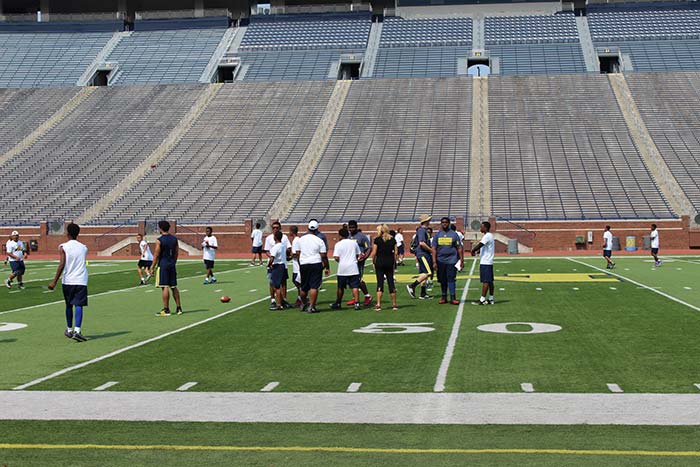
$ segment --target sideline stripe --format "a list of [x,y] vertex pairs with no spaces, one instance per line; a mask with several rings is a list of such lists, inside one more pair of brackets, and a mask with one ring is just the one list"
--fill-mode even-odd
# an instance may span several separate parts
[[206,323],[235,312],[247,307],[261,302],[267,300],[269,296],[264,297],[208,318],[160,335],[117,350],[111,352],[102,356],[69,367],[13,388],[15,390],[22,390],[70,372],[87,366],[131,350],[159,340]]
[[103,391],[118,384],[120,382],[115,381],[111,381],[104,384],[93,389],[93,391]]
[[[0,315],[23,311],[59,304],[63,304],[65,300],[60,300],[58,301],[50,302],[4,311],[0,311]],[[143,288],[145,286],[139,285],[132,287],[112,290],[94,294],[89,294],[89,297],[95,297],[139,289]],[[224,274],[233,272],[244,271],[244,268],[240,268],[236,269],[233,269],[217,273],[218,274]],[[201,274],[181,278],[178,280],[184,280],[201,278]],[[56,290],[59,290],[57,285]],[[150,290],[154,290],[152,287]]]
[[608,382],[607,387],[611,393],[622,393],[624,392],[618,384],[613,383],[609,383]]
[[362,385],[362,383],[360,383],[354,382],[349,385],[346,391],[347,392],[358,392],[360,388]]
[[585,450],[563,449],[526,449],[490,448],[486,449],[392,448],[327,447],[317,446],[230,446],[214,445],[210,446],[200,445],[112,445],[90,444],[24,444],[0,443],[0,449],[49,450],[53,449],[62,450],[128,450],[201,451],[260,452],[312,452],[386,454],[534,454],[557,455],[590,456],[633,456],[656,457],[700,457],[700,451],[663,451],[641,450]]
[[451,332],[442,361],[439,369],[435,385],[434,386],[434,392],[443,392],[445,388],[446,379],[449,368],[458,336],[465,304],[470,284],[477,260],[478,259],[474,258],[469,274],[469,278],[466,283],[461,298],[460,303]]
[[610,275],[615,276],[635,285],[651,291],[667,298],[678,303],[686,306],[696,311],[700,311],[700,307],[691,304],[670,295],[661,291],[616,273],[579,261],[570,257],[565,259],[587,266],[591,268]]
[[264,392],[270,392],[274,390],[280,383],[278,382],[270,382],[259,391]]
[[530,393],[535,392],[534,387],[532,383],[521,383],[521,388],[523,392]]
[[700,383],[697,383],[693,385],[696,387],[699,391],[700,389]]
[[198,384],[198,382],[188,382],[184,384],[176,389],[176,391],[186,391]]

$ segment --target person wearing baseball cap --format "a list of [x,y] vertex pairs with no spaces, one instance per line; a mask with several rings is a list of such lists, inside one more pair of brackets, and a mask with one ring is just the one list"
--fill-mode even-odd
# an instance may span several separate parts
[[308,226],[308,230],[323,241],[325,245],[327,250],[328,250],[328,242],[326,236],[319,229],[319,224],[318,220],[312,218],[309,222]]
[[415,254],[419,270],[419,276],[413,283],[406,286],[409,294],[412,298],[416,298],[416,289],[420,284],[421,288],[420,299],[428,299],[433,297],[427,295],[426,286],[426,281],[432,274],[432,257],[433,251],[428,236],[427,229],[430,225],[431,215],[424,214],[419,217],[420,224],[416,231],[416,241],[417,245]]
[[315,234],[318,230],[318,221],[313,219],[308,222],[308,232],[296,240],[292,247],[292,254],[299,262],[300,267],[301,285],[300,297],[302,302],[301,309],[310,313],[317,313],[318,311],[316,306],[317,302],[318,292],[322,284],[324,268],[326,275],[330,275],[330,271],[327,253],[327,248],[324,242]]
[[18,278],[18,289],[24,289],[23,280],[23,276],[25,272],[24,258],[30,254],[23,242],[19,240],[19,232],[15,230],[11,232],[10,237],[6,244],[7,261],[9,261],[12,271],[5,283],[7,289],[11,288],[13,279]]

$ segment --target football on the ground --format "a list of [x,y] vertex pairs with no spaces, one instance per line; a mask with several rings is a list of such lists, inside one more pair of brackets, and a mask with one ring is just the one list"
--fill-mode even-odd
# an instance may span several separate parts
[[225,295],[220,298],[220,300],[221,302],[226,303],[230,302],[231,298],[228,296]]

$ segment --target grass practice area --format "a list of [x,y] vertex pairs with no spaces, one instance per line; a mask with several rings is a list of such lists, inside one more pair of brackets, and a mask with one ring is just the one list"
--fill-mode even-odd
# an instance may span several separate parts
[[[45,288],[55,273],[56,262],[27,260],[26,290],[2,289],[0,304],[0,390],[89,391],[113,381],[107,391],[174,391],[191,382],[188,391],[257,392],[275,382],[273,392],[346,392],[353,382],[358,392],[434,392],[442,380],[445,392],[611,393],[699,393],[700,258],[691,256],[666,257],[662,266],[656,269],[650,257],[619,256],[615,270],[607,272],[602,257],[543,258],[497,257],[495,266],[496,289],[494,306],[471,306],[479,296],[478,263],[469,257],[458,279],[458,297],[470,283],[446,374],[442,368],[460,306],[438,304],[439,284],[435,281],[432,300],[411,299],[404,288],[417,274],[410,260],[398,270],[399,311],[391,311],[386,295],[382,312],[369,308],[330,310],[336,288],[335,276],[325,280],[317,314],[300,313],[298,309],[270,312],[265,268],[234,260],[216,261],[217,284],[203,285],[204,272],[201,261],[180,261],[178,271],[184,315],[155,317],[161,306],[160,291],[152,285],[139,286],[135,261],[90,261],[89,305],[85,310],[83,333],[89,340],[82,344],[64,337],[64,308],[60,286],[53,292]],[[0,424],[0,465],[159,465],[181,463],[208,465],[499,465],[697,465],[700,461],[697,427],[390,426],[358,425],[6,421]],[[556,449],[621,451],[616,453],[548,452]],[[374,275],[369,266],[365,278],[374,297]],[[198,450],[157,447],[163,445],[202,447]],[[103,444],[127,446],[117,451],[102,448]],[[660,452],[685,451],[687,456],[664,455]],[[246,447],[251,449],[217,449],[210,446]],[[218,300],[223,294],[232,297],[228,304]],[[296,298],[296,290],[289,288],[290,302]],[[324,447],[353,449],[323,451]]]

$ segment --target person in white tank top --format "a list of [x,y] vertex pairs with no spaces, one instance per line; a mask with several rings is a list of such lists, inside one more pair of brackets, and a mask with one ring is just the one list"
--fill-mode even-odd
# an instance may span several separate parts
[[[66,308],[66,316],[67,328],[63,335],[82,343],[87,340],[82,334],[81,330],[83,315],[83,307],[88,306],[88,273],[86,265],[87,247],[77,240],[80,230],[78,224],[71,223],[66,228],[68,241],[59,246],[60,260],[54,280],[47,286],[50,290],[54,289],[62,275],[62,287]],[[75,327],[72,324],[75,316]],[[72,308],[75,307],[75,315]]]

